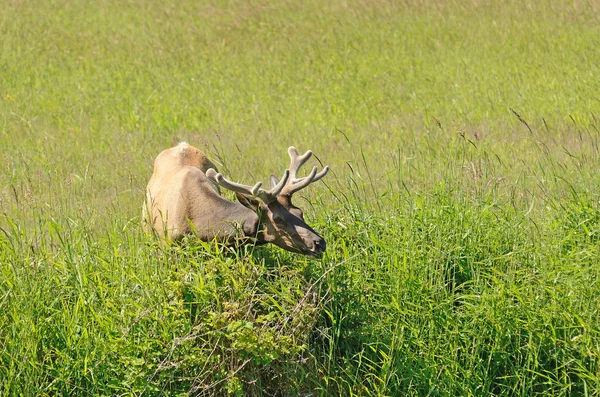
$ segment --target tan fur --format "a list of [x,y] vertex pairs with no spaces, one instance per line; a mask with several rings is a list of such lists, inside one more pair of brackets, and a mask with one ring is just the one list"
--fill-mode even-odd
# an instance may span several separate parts
[[159,236],[168,240],[179,240],[183,235],[195,232],[202,240],[210,240],[216,237],[223,240],[228,240],[234,237],[239,226],[245,225],[235,225],[235,211],[228,216],[225,212],[232,207],[232,203],[219,196],[219,187],[207,179],[204,174],[207,169],[215,167],[205,154],[196,148],[186,143],[182,143],[160,153],[155,160],[153,174],[147,186],[147,195],[143,210],[143,217],[146,231],[150,232],[149,225],[157,232]]

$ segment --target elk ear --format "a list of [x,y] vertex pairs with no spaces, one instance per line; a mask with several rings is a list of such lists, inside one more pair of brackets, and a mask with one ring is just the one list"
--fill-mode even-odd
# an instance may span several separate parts
[[258,210],[260,206],[260,201],[252,196],[238,192],[235,193],[235,194],[239,202],[246,207],[254,211],[254,212],[258,212]]
[[278,178],[274,175],[271,175],[270,178],[271,187],[274,188],[279,182]]

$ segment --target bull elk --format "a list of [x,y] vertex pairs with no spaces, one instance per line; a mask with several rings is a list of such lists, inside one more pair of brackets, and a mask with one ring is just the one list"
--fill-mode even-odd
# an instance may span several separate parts
[[[298,177],[297,173],[312,155],[311,150],[300,156],[294,147],[289,148],[290,165],[280,180],[271,174],[271,190],[263,190],[261,181],[252,186],[232,182],[225,178],[203,152],[184,142],[160,153],[154,163],[153,174],[148,184],[143,213],[145,224],[150,226],[163,238],[169,241],[176,241],[187,235],[193,235],[204,241],[217,241],[229,244],[239,242],[272,243],[286,250],[319,258],[326,249],[325,240],[303,221],[303,211],[292,203],[293,194],[324,177],[330,169],[326,165],[319,173],[316,165],[306,177]],[[239,203],[229,201],[220,195],[220,188],[234,191]]]

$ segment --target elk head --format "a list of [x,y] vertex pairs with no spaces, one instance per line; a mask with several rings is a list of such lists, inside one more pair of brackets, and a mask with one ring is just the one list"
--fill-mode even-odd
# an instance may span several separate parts
[[290,157],[290,167],[286,170],[281,180],[271,175],[271,189],[267,191],[261,188],[263,183],[259,182],[253,186],[239,184],[228,180],[211,168],[206,171],[206,176],[211,180],[226,189],[233,191],[241,204],[257,213],[259,217],[260,229],[256,237],[261,242],[272,243],[286,250],[316,257],[320,257],[324,253],[326,246],[325,240],[304,221],[302,210],[292,204],[292,195],[312,183],[317,181],[327,174],[329,167],[325,166],[322,171],[317,173],[316,165],[306,177],[297,178],[297,172],[313,154],[309,150],[301,157],[293,146],[287,150]]

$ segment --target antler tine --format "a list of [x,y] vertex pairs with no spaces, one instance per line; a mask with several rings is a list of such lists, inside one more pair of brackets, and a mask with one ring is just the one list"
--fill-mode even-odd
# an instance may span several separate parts
[[257,196],[261,190],[262,182],[258,182],[253,186],[245,185],[233,182],[226,179],[222,174],[217,172],[212,168],[211,168],[206,171],[205,175],[210,179],[226,189],[236,192]]
[[206,171],[205,175],[211,180],[224,188],[232,191],[250,195],[258,198],[267,203],[273,202],[279,194],[290,196],[294,193],[319,180],[327,174],[329,170],[329,166],[325,166],[319,173],[317,166],[313,167],[310,173],[306,177],[298,178],[297,173],[302,166],[309,160],[312,155],[312,151],[308,151],[302,155],[299,155],[295,147],[289,146],[288,151],[290,159],[290,166],[285,172],[281,180],[268,191],[261,189],[262,183],[259,182],[253,186],[245,185],[233,182],[228,180],[221,174],[211,168]]
[[329,171],[329,166],[325,166],[322,171],[315,176],[312,180],[311,183],[319,180],[326,175]]
[[284,175],[280,181],[273,188],[267,192],[265,193],[274,198],[278,195],[280,194],[280,193],[286,185],[288,181],[290,178],[290,171],[286,168]]
[[312,151],[308,151],[300,157],[295,147],[292,146],[287,150],[290,157],[290,179],[282,191],[283,194],[290,195],[304,188],[313,182],[317,181],[326,175],[330,169],[326,165],[321,172],[317,173],[317,167],[315,166],[307,176],[302,178],[297,178],[297,172],[308,160],[312,155]]
[[289,179],[290,174],[289,170],[286,170],[280,182],[268,192],[261,188],[263,182],[259,182],[252,187],[248,185],[244,185],[227,180],[221,173],[217,173],[214,169],[211,168],[206,171],[205,176],[225,188],[232,191],[250,195],[258,198],[267,203],[274,201],[276,197],[284,187]]
[[289,168],[291,176],[291,182],[294,183],[297,178],[297,172],[308,160],[312,155],[312,151],[308,151],[300,157],[297,150],[293,145],[288,148],[288,152],[290,159],[290,166]]

